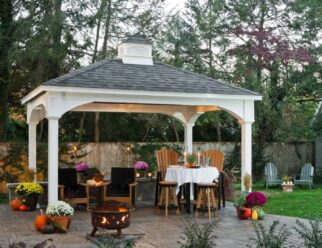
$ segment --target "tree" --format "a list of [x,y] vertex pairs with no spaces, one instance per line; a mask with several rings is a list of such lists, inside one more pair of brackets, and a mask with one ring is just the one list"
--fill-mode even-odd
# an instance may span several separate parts
[[8,115],[8,102],[9,88],[10,82],[11,68],[10,51],[13,45],[14,41],[14,36],[13,34],[15,29],[14,14],[14,10],[13,1],[9,0],[1,0],[0,3],[0,140],[6,141],[7,137]]

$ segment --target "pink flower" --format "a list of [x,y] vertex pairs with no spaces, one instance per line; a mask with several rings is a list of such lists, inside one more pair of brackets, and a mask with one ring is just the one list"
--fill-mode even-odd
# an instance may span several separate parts
[[137,161],[133,166],[135,169],[140,170],[147,170],[149,167],[148,163],[144,161]]
[[253,192],[249,194],[248,195],[246,198],[246,203],[248,207],[261,206],[263,206],[266,202],[267,200],[265,195],[260,192]]
[[75,167],[76,171],[81,172],[81,171],[85,171],[89,168],[88,164],[87,164],[83,162],[81,163],[80,163],[74,166],[74,169]]

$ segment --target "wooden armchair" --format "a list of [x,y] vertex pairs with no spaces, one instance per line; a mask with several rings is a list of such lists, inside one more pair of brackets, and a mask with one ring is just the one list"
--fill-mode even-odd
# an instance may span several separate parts
[[224,178],[225,176],[223,171],[224,161],[224,154],[222,151],[216,150],[209,150],[201,153],[201,158],[209,158],[210,160],[210,166],[216,167],[219,173],[218,187],[216,188],[217,192],[218,202],[218,209],[220,209],[221,204],[224,208],[225,206],[225,195]]
[[265,165],[265,169],[264,173],[265,179],[266,189],[268,189],[268,186],[273,185],[279,185],[283,182],[282,181],[278,176],[277,170],[276,166],[272,163],[268,163]]
[[86,204],[87,209],[89,208],[88,203],[89,205],[89,197],[88,192],[87,192],[85,187],[78,184],[77,181],[77,176],[75,168],[59,168],[58,175],[60,176],[58,177],[59,185],[64,185],[64,195],[63,200],[73,205],[82,204]]
[[135,169],[133,168],[126,168],[112,167],[111,172],[111,180],[105,189],[106,189],[106,192],[104,192],[104,201],[113,200],[114,200],[127,203],[130,209],[132,209],[135,204],[136,187],[137,185],[135,173]]
[[171,149],[166,149],[164,148],[156,152],[157,164],[158,168],[156,184],[155,202],[155,206],[157,206],[160,192],[160,181],[163,181],[166,175],[166,172],[169,165],[176,165],[178,161],[178,155],[176,151]]
[[306,163],[302,168],[301,170],[301,174],[299,175],[295,175],[294,180],[294,184],[297,185],[305,185],[309,186],[309,189],[311,189],[313,185],[313,180],[314,168],[310,163]]

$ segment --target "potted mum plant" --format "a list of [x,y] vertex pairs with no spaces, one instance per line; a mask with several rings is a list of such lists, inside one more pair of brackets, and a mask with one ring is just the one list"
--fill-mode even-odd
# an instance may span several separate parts
[[23,202],[29,211],[35,210],[38,202],[38,196],[43,193],[43,189],[41,185],[33,182],[27,182],[23,183],[20,183],[16,188],[15,193],[22,196]]
[[249,193],[246,198],[246,205],[250,208],[252,209],[252,214],[251,216],[252,220],[264,219],[265,214],[262,208],[267,201],[266,197],[263,193],[259,192],[251,192],[253,193]]
[[84,177],[85,173],[85,171],[89,169],[89,167],[87,163],[83,162],[80,163],[74,166],[75,170],[76,168],[77,176],[77,182],[83,182],[85,181]]
[[63,201],[58,201],[54,202],[51,202],[47,207],[46,211],[46,215],[48,215],[49,221],[52,225],[60,231],[62,232],[66,232],[69,227],[71,223],[71,219],[70,217],[74,212],[74,208],[70,205],[67,203]]
[[137,161],[133,166],[136,170],[136,177],[141,177],[141,175],[144,175],[146,170],[148,170],[149,166],[149,164],[147,162],[143,161]]

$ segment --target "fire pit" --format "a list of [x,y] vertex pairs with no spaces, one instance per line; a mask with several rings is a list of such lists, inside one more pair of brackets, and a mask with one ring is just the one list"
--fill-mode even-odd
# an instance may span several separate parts
[[92,221],[93,229],[90,236],[94,237],[98,227],[103,228],[109,230],[117,230],[117,237],[121,237],[122,233],[122,229],[127,228],[130,224],[130,213],[127,207],[127,205],[117,201],[107,201],[91,209],[92,215]]

